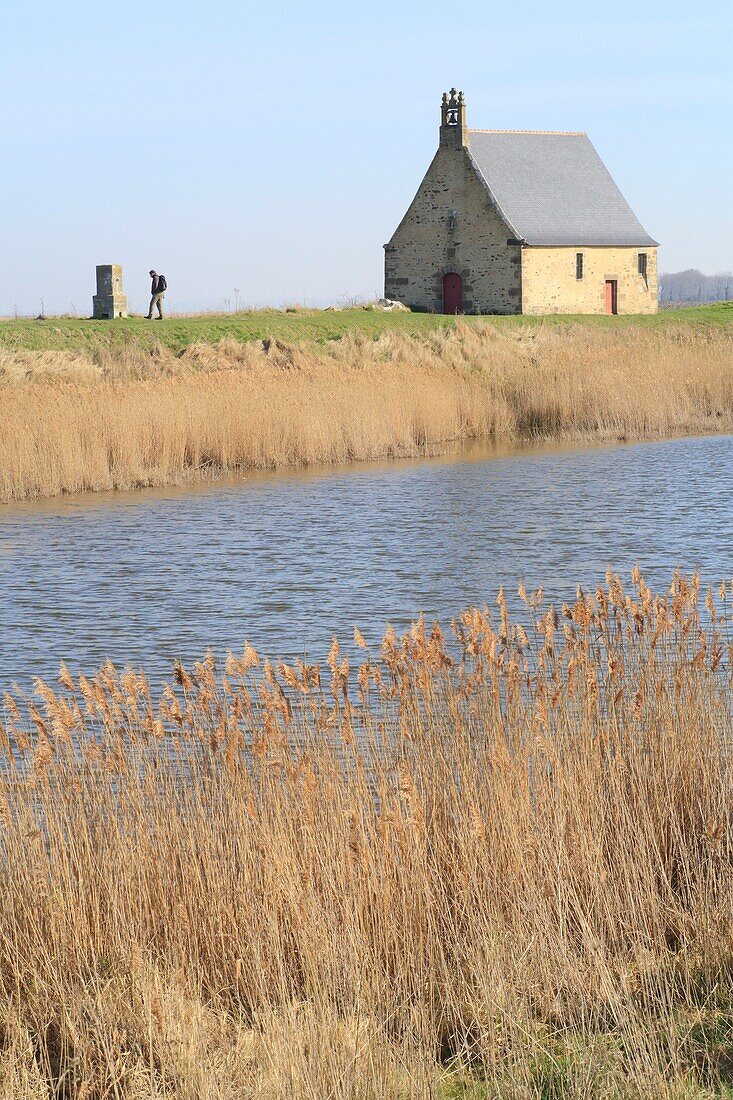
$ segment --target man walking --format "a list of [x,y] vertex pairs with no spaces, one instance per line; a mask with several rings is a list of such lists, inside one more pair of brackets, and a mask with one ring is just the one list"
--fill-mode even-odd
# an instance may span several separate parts
[[162,302],[164,298],[167,287],[167,282],[164,275],[158,275],[153,269],[149,272],[152,281],[151,290],[151,300],[147,319],[152,319],[153,315],[153,311],[157,306],[158,316],[156,319],[163,319],[163,315]]

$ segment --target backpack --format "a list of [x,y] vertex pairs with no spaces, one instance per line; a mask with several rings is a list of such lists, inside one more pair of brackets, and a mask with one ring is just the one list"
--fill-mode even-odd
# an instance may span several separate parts
[[156,293],[164,293],[167,289],[167,281],[164,275],[159,275],[157,282],[157,288]]

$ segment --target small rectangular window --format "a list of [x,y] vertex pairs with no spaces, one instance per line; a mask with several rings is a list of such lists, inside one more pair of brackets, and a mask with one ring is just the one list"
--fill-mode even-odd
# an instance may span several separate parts
[[582,252],[578,252],[576,255],[576,279],[581,280],[584,274],[583,267],[584,256]]
[[647,253],[638,253],[638,272],[645,280],[647,277]]

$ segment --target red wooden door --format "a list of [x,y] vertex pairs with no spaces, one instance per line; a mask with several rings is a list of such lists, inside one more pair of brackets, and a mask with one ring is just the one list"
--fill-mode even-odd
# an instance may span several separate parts
[[443,296],[443,314],[456,314],[462,312],[462,280],[460,275],[456,273],[448,273],[443,278],[442,284]]
[[617,280],[606,280],[605,285],[605,313],[611,315],[616,315],[618,311],[617,306]]

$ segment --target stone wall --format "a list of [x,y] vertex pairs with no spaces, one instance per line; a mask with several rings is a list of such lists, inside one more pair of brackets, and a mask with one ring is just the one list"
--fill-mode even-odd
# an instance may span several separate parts
[[463,280],[463,308],[466,313],[518,313],[521,309],[521,257],[519,244],[508,244],[511,234],[495,208],[471,161],[468,150],[461,145],[444,142],[439,148],[406,214],[385,250],[385,296],[417,309],[442,312],[442,277],[449,272],[458,272]]
[[[522,251],[522,312],[526,314],[572,313],[587,314],[605,313],[605,283],[607,279],[616,279],[618,287],[617,303],[619,314],[654,313],[658,310],[657,248],[599,247],[526,247]],[[640,251],[647,254],[647,279],[638,273],[638,259]],[[576,279],[576,254],[583,253],[583,279]]]

